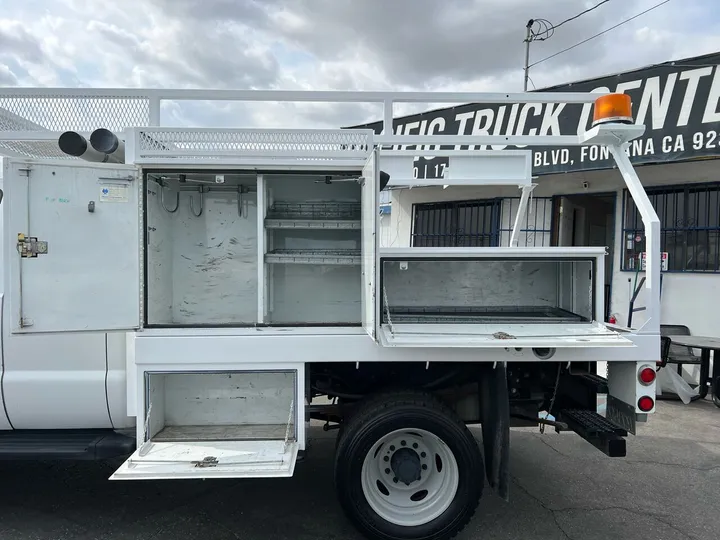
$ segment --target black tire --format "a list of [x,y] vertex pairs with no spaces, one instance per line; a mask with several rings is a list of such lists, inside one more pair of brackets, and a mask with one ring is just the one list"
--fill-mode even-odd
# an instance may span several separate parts
[[336,453],[338,448],[344,434],[345,430],[345,422],[343,422],[338,429],[335,443],[335,447]]
[[714,403],[718,407],[720,407],[720,375],[714,379],[714,380],[711,386],[712,399]]
[[[366,399],[343,427],[342,436],[338,443],[335,458],[335,483],[340,504],[349,520],[367,537],[380,540],[446,540],[452,538],[466,526],[474,514],[482,494],[485,479],[482,455],[477,442],[461,419],[448,407],[431,394],[415,391],[381,393]],[[381,437],[395,430],[404,428],[414,428],[428,431],[439,437],[453,453],[459,469],[459,484],[452,503],[441,515],[431,521],[421,525],[406,527],[386,521],[371,508],[364,495],[361,482],[362,466],[367,454]]]

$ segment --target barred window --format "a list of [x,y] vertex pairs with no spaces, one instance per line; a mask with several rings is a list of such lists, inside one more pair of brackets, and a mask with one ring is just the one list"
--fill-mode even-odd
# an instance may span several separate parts
[[413,216],[412,247],[490,247],[499,245],[499,230],[500,200],[484,200],[456,202],[420,203],[413,205]]
[[[659,217],[661,225],[661,251],[668,254],[667,272],[720,272],[720,183],[657,188],[646,188],[649,198]],[[627,189],[624,194],[623,237],[623,270],[636,270],[640,255],[645,251],[644,229],[641,217]]]
[[[551,245],[553,216],[553,197],[533,197],[529,202],[525,213],[521,218],[518,232],[517,243],[518,247],[542,247]],[[509,246],[513,228],[520,203],[520,197],[511,197],[502,199],[502,208],[500,224],[500,246]]]

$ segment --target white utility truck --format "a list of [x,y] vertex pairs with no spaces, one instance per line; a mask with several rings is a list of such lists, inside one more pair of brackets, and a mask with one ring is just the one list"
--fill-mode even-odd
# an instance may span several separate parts
[[[306,450],[309,421],[319,420],[338,432],[334,470],[338,497],[350,520],[370,539],[451,538],[471,520],[486,482],[508,500],[509,427],[546,425],[575,432],[609,456],[625,456],[625,437],[654,410],[656,360],[660,359],[659,312],[659,221],[624,150],[645,128],[632,123],[629,97],[624,94],[534,93],[527,94],[233,91],[9,88],[0,91],[0,154],[4,155],[2,342],[0,457],[8,459],[94,459],[127,456],[112,480],[154,480],[289,477]],[[518,228],[532,190],[531,146],[599,145],[608,148],[643,218],[647,250],[644,326],[636,330],[603,323],[605,247],[516,247]],[[522,198],[509,247],[378,248],[379,191],[388,187],[433,185],[514,185]],[[591,128],[577,135],[392,135],[393,103],[562,103],[584,108]],[[384,104],[384,134],[361,129],[270,129],[161,127],[162,102],[212,99],[226,101],[363,102]],[[443,179],[417,179],[413,167],[416,155],[445,156],[450,160]],[[607,394],[607,415],[597,414],[597,395]],[[481,423],[481,445],[467,428]],[[607,378],[597,373],[597,362],[608,362]],[[513,150],[491,150],[488,145],[515,146]]]

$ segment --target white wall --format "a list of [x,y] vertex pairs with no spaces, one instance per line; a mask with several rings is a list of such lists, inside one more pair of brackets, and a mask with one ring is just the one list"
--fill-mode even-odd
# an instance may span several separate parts
[[385,214],[379,216],[379,226],[378,230],[380,247],[392,247],[401,245],[399,235],[396,230],[391,229],[392,221],[392,214]]
[[[584,286],[576,286],[572,288],[582,303],[583,290],[589,291],[588,273],[590,262],[578,263],[578,267],[584,267],[584,271],[573,272],[573,263],[559,263],[544,261],[482,261],[412,261],[402,266],[398,261],[387,261],[383,263],[383,278],[389,305],[407,307],[437,306],[444,307],[474,306],[511,308],[520,306],[573,309],[574,299],[560,291],[563,278],[572,279],[575,273],[585,277]],[[589,298],[585,300],[585,309],[579,308],[580,314],[590,317]],[[567,284],[566,293],[572,287]]]
[[[720,274],[676,273],[664,273],[663,280],[661,324],[684,324],[696,335],[720,335],[716,306],[720,305]],[[586,193],[616,192],[615,227],[615,243],[613,267],[611,310],[622,324],[626,323],[629,299],[628,278],[634,281],[635,273],[620,271],[622,248],[622,191],[625,185],[620,174],[615,170],[600,171],[544,176],[534,181],[539,184],[532,194],[537,197]],[[392,214],[381,218],[380,231],[380,247],[406,247],[410,245],[412,225],[412,206],[417,203],[447,201],[460,201],[500,197],[519,197],[519,189],[503,187],[450,187],[446,189],[429,187],[391,191]],[[690,163],[637,167],[637,172],[643,184],[649,186],[720,181],[720,161],[709,160]],[[633,327],[642,324],[645,320],[643,311],[633,315]],[[640,292],[635,305],[642,306],[644,302],[644,293]],[[583,182],[588,182],[588,189],[583,189]]]
[[198,193],[182,192],[177,200],[176,193],[168,189],[165,193],[165,205],[172,210],[178,204],[176,212],[172,213],[163,209],[161,203],[162,187],[150,181],[148,195],[148,225],[150,229],[148,252],[148,315],[150,324],[199,324],[254,323],[257,317],[257,239],[256,194],[243,194],[243,217],[238,214],[237,194],[225,192],[204,193],[201,216],[194,216],[189,205],[192,199],[195,213],[200,212],[200,198]]
[[[167,324],[173,322],[173,270],[172,265],[173,259],[172,238],[173,226],[172,214],[164,210],[161,205],[162,187],[155,182],[149,181],[147,188],[147,225],[149,230],[147,255],[148,265],[147,281],[148,299],[148,322],[152,324]],[[164,200],[169,209],[175,208],[175,195],[167,189]]]

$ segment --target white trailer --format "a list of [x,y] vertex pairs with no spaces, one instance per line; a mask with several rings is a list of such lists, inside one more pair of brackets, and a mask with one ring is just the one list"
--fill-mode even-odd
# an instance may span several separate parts
[[[307,427],[313,418],[338,431],[335,472],[338,497],[350,520],[369,538],[451,538],[467,524],[476,509],[485,481],[507,501],[510,425],[547,425],[576,432],[610,457],[625,456],[625,437],[654,410],[656,362],[660,359],[659,312],[659,222],[624,150],[645,128],[631,123],[625,95],[294,92],[214,92],[169,90],[5,89],[0,96],[0,152],[4,153],[2,355],[0,456],[8,459],[129,457],[110,478],[117,480],[289,477],[307,449]],[[603,247],[499,248],[378,248],[378,193],[387,185],[427,185],[412,174],[415,154],[449,156],[444,185],[517,185],[522,197],[513,238],[532,191],[530,145],[607,145],[644,220],[647,249],[646,324],[637,330],[603,323]],[[596,125],[583,134],[568,136],[403,136],[359,130],[177,128],[158,126],[162,100],[198,100],[382,102],[386,127],[392,125],[393,102],[572,103],[594,108]],[[68,121],[66,111],[98,111],[111,102],[141,102],[146,120],[127,112],[121,121],[90,126],[83,113]],[[493,143],[521,147],[515,150],[454,149],[456,144],[485,149]],[[608,394],[607,416],[596,413],[597,395]],[[482,424],[482,451],[468,428],[467,424]],[[597,362],[608,362],[608,378],[597,374]],[[540,411],[549,411],[555,420],[539,419]]]

